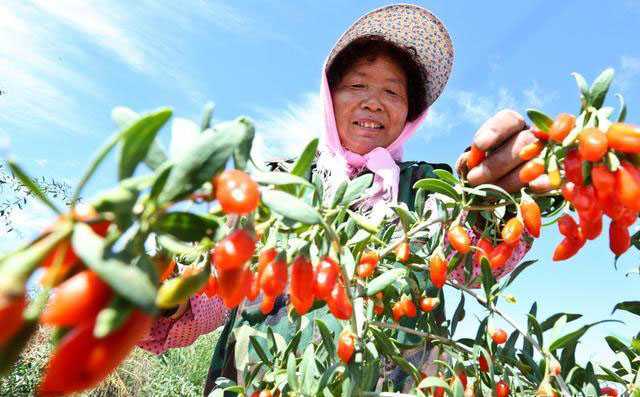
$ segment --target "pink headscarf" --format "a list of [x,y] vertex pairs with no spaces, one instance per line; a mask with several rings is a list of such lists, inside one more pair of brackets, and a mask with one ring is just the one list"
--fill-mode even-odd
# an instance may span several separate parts
[[374,181],[372,186],[366,193],[363,202],[363,208],[370,209],[378,206],[383,203],[397,203],[400,170],[396,162],[402,160],[404,143],[412,136],[424,120],[427,114],[427,108],[413,121],[407,121],[399,137],[386,148],[378,147],[366,154],[362,155],[350,151],[342,146],[336,124],[331,94],[326,74],[327,67],[326,62],[322,72],[321,95],[324,117],[324,130],[321,138],[320,155],[318,161],[318,168],[320,172],[325,172],[325,181],[329,191],[333,191],[343,180],[349,180],[362,172],[364,167],[374,173]]

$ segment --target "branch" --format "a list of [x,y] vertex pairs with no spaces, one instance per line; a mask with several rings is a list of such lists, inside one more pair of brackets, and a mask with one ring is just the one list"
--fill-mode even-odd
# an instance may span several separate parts
[[458,348],[470,354],[472,353],[472,350],[466,346],[458,344],[454,341],[444,337],[437,335],[423,332],[415,330],[411,328],[405,327],[395,323],[385,323],[374,321],[368,321],[369,324],[382,328],[399,330],[409,334],[411,334],[426,338],[426,339],[433,340]]

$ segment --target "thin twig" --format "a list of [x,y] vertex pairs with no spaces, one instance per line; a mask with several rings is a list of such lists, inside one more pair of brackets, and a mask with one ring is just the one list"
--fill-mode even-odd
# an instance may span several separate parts
[[368,324],[380,327],[380,328],[393,329],[405,332],[406,333],[411,334],[440,342],[449,345],[454,346],[470,354],[472,353],[472,350],[465,346],[455,343],[455,341],[449,339],[438,335],[427,333],[419,331],[393,323],[385,323],[374,321],[368,321]]
[[[437,223],[441,223],[444,221],[444,217],[439,217],[431,221],[419,223],[417,224],[407,232],[406,238],[410,238],[418,232],[423,230]],[[390,244],[378,254],[381,258],[387,255],[396,249],[401,243],[405,241],[405,236],[396,240]]]

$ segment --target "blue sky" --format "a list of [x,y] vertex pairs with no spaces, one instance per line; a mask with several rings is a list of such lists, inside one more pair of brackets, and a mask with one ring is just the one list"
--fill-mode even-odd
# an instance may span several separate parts
[[[318,91],[321,66],[332,45],[351,22],[366,11],[389,3],[370,1],[277,2],[271,1],[96,2],[92,5],[82,1],[26,2],[11,0],[0,5],[0,90],[0,138],[3,150],[18,159],[32,174],[50,176],[75,183],[97,146],[114,130],[109,111],[121,104],[142,111],[165,105],[173,107],[177,116],[198,119],[205,100],[217,102],[216,118],[222,120],[246,114],[256,121],[259,136],[256,144],[265,157],[296,152],[318,129]],[[622,92],[630,105],[628,119],[637,123],[640,118],[640,47],[637,42],[637,25],[640,18],[640,0],[616,1],[510,1],[476,2],[448,1],[417,2],[438,15],[449,29],[457,53],[453,73],[444,94],[433,107],[425,125],[408,143],[405,158],[453,163],[482,122],[500,108],[509,107],[521,112],[528,107],[539,107],[552,114],[577,109],[577,91],[570,73],[577,70],[591,80],[604,68],[612,65],[618,73],[613,92]],[[546,231],[528,256],[544,258],[511,288],[519,303],[504,307],[521,321],[535,299],[543,318],[558,311],[586,313],[586,322],[607,318],[615,302],[637,298],[638,276],[625,277],[625,273],[639,265],[637,251],[623,258],[615,272],[605,237],[588,245],[574,260],[554,264],[549,258],[558,239],[556,230]],[[604,325],[589,334],[588,343],[581,347],[584,356],[603,356],[602,337],[610,331],[626,337],[637,331],[637,318],[616,313],[616,318],[628,321],[626,326]],[[36,206],[15,215],[17,224],[29,233],[47,222],[46,210]],[[113,158],[86,192],[90,195],[115,183]],[[1,248],[10,247],[16,239],[3,239]],[[169,144],[169,128],[162,132],[162,141]]]

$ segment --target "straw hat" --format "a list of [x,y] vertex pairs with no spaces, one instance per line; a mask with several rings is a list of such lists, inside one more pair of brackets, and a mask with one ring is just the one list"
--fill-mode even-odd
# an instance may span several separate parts
[[417,55],[416,59],[426,78],[426,104],[428,108],[441,94],[448,80],[452,69],[454,57],[454,51],[450,36],[442,22],[428,10],[417,5],[405,4],[395,4],[376,9],[362,16],[347,29],[338,40],[331,51],[326,64],[328,68],[341,50],[354,40],[362,37],[374,35],[379,36],[401,47],[413,47]]

